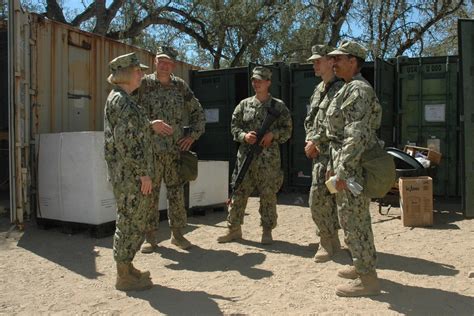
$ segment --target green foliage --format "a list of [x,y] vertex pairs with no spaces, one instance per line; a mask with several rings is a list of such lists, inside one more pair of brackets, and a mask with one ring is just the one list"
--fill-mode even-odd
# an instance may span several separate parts
[[179,51],[181,59],[195,65],[213,68],[243,66],[250,62],[267,63],[278,61],[305,62],[310,54],[310,46],[319,43],[328,43],[335,46],[343,39],[353,39],[361,42],[369,48],[371,58],[379,57],[388,58],[398,55],[426,55],[451,54],[456,52],[456,18],[472,16],[472,3],[463,4],[461,0],[440,0],[436,1],[416,0],[212,0],[177,1],[161,0],[128,0],[98,1],[82,0],[81,4],[71,8],[59,3],[61,13],[55,12],[51,2],[24,0],[23,5],[31,11],[45,13],[54,18],[63,16],[66,21],[85,30],[102,34],[153,51],[160,45],[172,45]]

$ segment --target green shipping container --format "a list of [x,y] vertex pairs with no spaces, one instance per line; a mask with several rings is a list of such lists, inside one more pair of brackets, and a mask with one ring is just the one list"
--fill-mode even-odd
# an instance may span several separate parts
[[474,130],[474,37],[474,20],[459,20],[458,25],[458,29],[460,68],[460,87],[461,91],[460,95],[462,102],[460,113],[462,118],[461,123],[461,129],[462,133],[461,140],[461,156],[463,161],[462,168],[461,179],[464,179],[461,193],[463,196],[463,208],[465,216],[470,218],[474,217],[474,144],[473,140]]
[[[369,81],[374,83],[374,88],[382,108],[382,119],[381,126],[378,132],[379,139],[383,140],[385,144],[385,147],[395,147],[397,142],[395,137],[396,133],[395,122],[397,118],[395,114],[396,104],[396,91],[395,87],[396,79],[396,67],[393,63],[379,59],[376,59],[372,73],[375,77],[372,81],[368,79]],[[367,79],[369,77],[364,75]]]
[[206,160],[218,160],[229,161],[229,171],[231,174],[235,164],[236,155],[238,144],[233,141],[230,131],[230,124],[233,111],[235,107],[240,101],[248,96],[248,71],[247,67],[240,67],[228,69],[203,71],[192,71],[191,76],[191,87],[204,109],[206,118],[205,134],[197,141],[194,149],[198,153],[199,159]]
[[316,86],[322,80],[315,76],[312,64],[290,64],[290,111],[292,112],[293,126],[293,131],[292,136],[288,143],[289,147],[288,186],[293,187],[309,187],[311,184],[311,161],[306,157],[304,152],[305,140],[305,135],[304,122],[310,106],[310,98]]
[[455,197],[460,196],[460,172],[459,145],[460,133],[458,103],[457,99],[458,89],[457,77],[458,73],[457,56],[445,57],[405,58],[398,58],[397,62],[398,72],[398,108],[397,112],[399,116],[399,147],[409,144],[426,147],[430,144],[437,147],[442,154],[441,164],[436,168],[436,173],[433,179],[433,194],[446,197]]

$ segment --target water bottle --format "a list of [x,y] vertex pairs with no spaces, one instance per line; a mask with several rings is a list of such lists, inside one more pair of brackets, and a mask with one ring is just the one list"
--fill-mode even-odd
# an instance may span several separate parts
[[363,188],[360,184],[356,182],[354,177],[351,177],[346,180],[347,187],[351,193],[355,196],[356,196],[360,195],[363,189]]

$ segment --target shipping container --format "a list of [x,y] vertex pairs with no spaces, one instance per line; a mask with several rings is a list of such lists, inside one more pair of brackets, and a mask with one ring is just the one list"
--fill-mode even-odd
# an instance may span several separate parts
[[460,167],[459,145],[460,133],[458,99],[458,60],[457,56],[443,57],[397,58],[398,95],[399,147],[409,144],[424,147],[434,144],[442,155],[441,164],[437,167],[436,174],[433,178],[433,194],[438,196],[451,197],[460,197]]
[[[32,195],[34,191],[36,162],[34,144],[36,135],[43,133],[52,133],[82,131],[99,131],[103,129],[103,110],[106,98],[112,87],[105,81],[109,73],[108,62],[119,55],[132,52],[136,52],[141,62],[149,66],[148,72],[154,71],[154,53],[53,21],[37,14],[25,12],[17,1],[13,1],[13,9],[9,10],[8,27],[5,21],[0,21],[0,43],[8,37],[8,45],[0,44],[0,55],[8,55],[8,79],[10,83],[6,89],[2,82],[0,95],[8,95],[9,100],[7,106],[2,101],[0,109],[2,114],[1,127],[2,137],[5,136],[3,115],[5,108],[9,109],[8,120],[8,132],[6,136],[10,138],[8,151],[10,164],[9,172],[11,221],[22,223],[24,215],[29,216],[35,199]],[[175,73],[189,83],[189,70],[199,68],[178,61]],[[5,67],[3,57],[0,67]]]
[[312,64],[290,64],[290,100],[289,105],[293,121],[293,130],[291,139],[288,142],[289,147],[288,176],[288,187],[307,187],[311,186],[312,164],[311,160],[306,157],[304,152],[305,140],[305,135],[304,122],[310,107],[310,98],[316,86],[321,81],[320,77],[315,76]]
[[463,209],[466,217],[474,217],[474,143],[472,138],[474,134],[474,49],[473,45],[474,41],[474,20],[459,20],[458,27],[459,59],[460,58],[460,92],[461,103],[460,116],[462,136],[461,137],[461,156],[462,164],[461,179],[465,179],[462,181]]
[[235,165],[236,155],[238,147],[238,143],[234,142],[231,135],[230,130],[231,117],[235,107],[240,101],[248,96],[248,71],[247,67],[240,67],[220,70],[200,70],[192,71],[191,76],[191,86],[195,95],[199,100],[205,112],[206,120],[205,134],[200,137],[196,143],[194,149],[198,153],[199,159],[210,160],[218,160],[229,161],[229,172],[232,173]]
[[380,129],[378,131],[378,136],[384,143],[384,147],[394,147],[397,145],[396,134],[396,103],[397,99],[396,92],[396,67],[394,62],[390,61],[385,61],[379,58],[377,58],[374,63],[374,68],[371,72],[374,76],[373,81],[369,80],[369,82],[373,82],[374,88],[382,108],[382,120]]
[[[49,20],[35,14],[30,14],[30,35],[32,66],[32,81],[36,85],[32,109],[35,114],[32,124],[34,128],[34,133],[78,131],[91,130],[103,130],[103,108],[111,86],[105,82],[110,73],[108,66],[108,62],[117,56],[134,51],[142,63],[150,67],[147,73],[154,72],[154,53],[97,35],[85,32],[69,26]],[[175,73],[189,83],[189,69],[197,68],[179,61]]]

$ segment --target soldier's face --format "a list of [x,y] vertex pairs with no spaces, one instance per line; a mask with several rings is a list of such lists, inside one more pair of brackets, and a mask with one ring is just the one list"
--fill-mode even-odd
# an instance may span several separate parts
[[139,67],[136,67],[131,73],[130,84],[134,89],[138,88],[141,84],[141,80],[143,76],[144,73],[143,72]]
[[315,73],[315,75],[320,77],[320,76],[333,73],[334,59],[329,57],[326,56],[313,60],[313,69]]
[[252,80],[252,86],[255,92],[258,93],[268,93],[269,88],[271,84],[271,81],[269,80],[262,80],[254,78]]
[[155,63],[157,74],[160,75],[166,76],[167,75],[169,76],[174,70],[176,65],[174,61],[165,57],[155,58]]
[[318,58],[318,59],[313,60],[313,69],[316,76],[321,76],[321,62],[322,58]]
[[333,57],[334,63],[334,72],[337,77],[345,79],[347,78],[351,78],[353,74],[352,75],[353,62],[349,56],[347,55],[336,55]]

